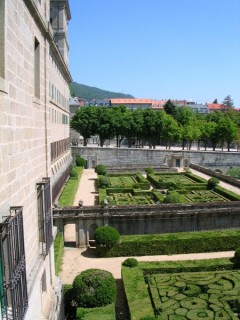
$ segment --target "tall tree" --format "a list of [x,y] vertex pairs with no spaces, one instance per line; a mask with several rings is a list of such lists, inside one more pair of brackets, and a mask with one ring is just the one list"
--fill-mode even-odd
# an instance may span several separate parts
[[70,127],[72,128],[82,135],[84,140],[84,146],[86,146],[89,138],[96,133],[97,122],[97,118],[96,107],[94,106],[91,106],[87,107],[82,107],[76,111],[75,115],[73,117],[70,122]]
[[173,102],[169,99],[165,104],[164,107],[165,112],[170,115],[174,116],[175,114],[176,107]]
[[223,105],[223,109],[230,109],[234,107],[234,103],[232,99],[231,100],[231,95],[229,95],[225,97],[222,104]]
[[114,136],[114,112],[112,109],[105,107],[98,107],[97,110],[97,117],[96,134],[99,134],[100,146],[103,147],[104,143],[107,139],[112,139]]

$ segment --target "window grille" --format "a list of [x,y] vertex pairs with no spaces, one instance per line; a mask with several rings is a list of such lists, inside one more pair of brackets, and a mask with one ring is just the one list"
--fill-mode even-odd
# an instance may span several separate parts
[[22,207],[10,207],[10,216],[4,217],[4,222],[0,224],[0,286],[2,319],[7,320],[23,320],[25,316],[28,305],[28,300],[26,276],[25,256],[23,222],[23,216]]
[[39,231],[40,253],[45,257],[47,256],[53,240],[52,229],[52,220],[51,197],[51,193],[50,178],[43,178],[43,182],[37,183],[37,193],[38,209]]

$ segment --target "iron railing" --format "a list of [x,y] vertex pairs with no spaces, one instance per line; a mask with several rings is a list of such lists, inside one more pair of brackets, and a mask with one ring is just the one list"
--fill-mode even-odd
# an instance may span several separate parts
[[28,300],[26,276],[25,255],[23,221],[23,214],[22,207],[10,207],[10,216],[3,217],[3,223],[0,223],[0,281],[2,284],[0,291],[1,295],[1,307],[2,319],[7,320],[23,320],[25,316],[28,305]]
[[38,183],[37,184],[37,193],[38,209],[39,231],[40,253],[45,257],[47,256],[53,240],[52,227],[52,220],[51,197],[51,193],[50,178],[43,178],[42,182]]

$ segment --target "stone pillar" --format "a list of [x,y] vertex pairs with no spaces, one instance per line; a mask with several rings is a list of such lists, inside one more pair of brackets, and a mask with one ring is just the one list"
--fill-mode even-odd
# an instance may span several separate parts
[[81,219],[78,221],[78,225],[76,225],[76,228],[78,228],[78,232],[76,229],[77,238],[77,242],[76,240],[77,246],[78,247],[86,247],[88,245],[87,240],[87,223],[86,219]]

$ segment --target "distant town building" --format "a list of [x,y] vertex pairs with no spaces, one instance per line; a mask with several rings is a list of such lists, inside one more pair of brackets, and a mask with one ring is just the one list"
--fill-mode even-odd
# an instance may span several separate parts
[[134,110],[137,109],[143,109],[152,108],[152,99],[110,99],[110,106],[112,107],[116,106],[115,107],[123,105],[127,107],[126,108]]

